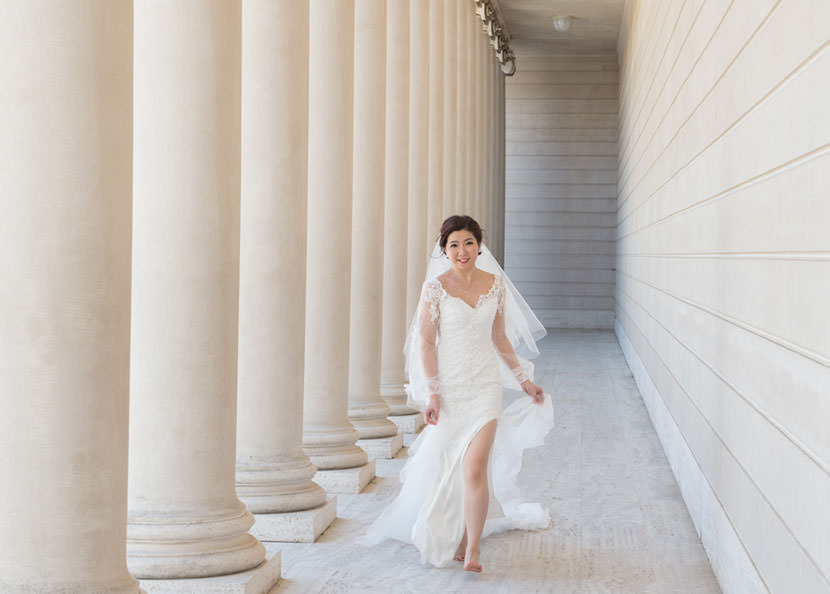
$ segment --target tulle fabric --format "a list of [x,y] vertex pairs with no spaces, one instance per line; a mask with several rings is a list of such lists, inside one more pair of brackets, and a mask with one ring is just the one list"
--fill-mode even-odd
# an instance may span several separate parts
[[[390,538],[414,545],[419,550],[422,563],[442,567],[450,563],[464,532],[463,501],[463,476],[460,469],[466,447],[477,432],[492,419],[482,418],[473,426],[468,426],[462,434],[453,434],[456,422],[449,423],[443,412],[438,425],[426,427],[409,449],[409,458],[400,475],[401,489],[395,500],[378,516],[358,542],[369,547]],[[514,529],[529,530],[548,528],[551,514],[541,504],[524,500],[517,482],[524,451],[543,444],[554,423],[554,414],[551,398],[546,393],[543,404],[536,404],[530,397],[520,397],[501,412],[498,423],[489,469],[491,498],[482,537]]]

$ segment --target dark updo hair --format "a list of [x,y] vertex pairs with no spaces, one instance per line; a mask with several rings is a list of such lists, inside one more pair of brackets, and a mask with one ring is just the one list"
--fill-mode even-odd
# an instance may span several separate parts
[[479,246],[482,242],[482,230],[478,222],[470,216],[462,215],[452,215],[443,221],[440,232],[439,241],[439,246],[444,253],[450,234],[457,231],[466,230],[473,234]]

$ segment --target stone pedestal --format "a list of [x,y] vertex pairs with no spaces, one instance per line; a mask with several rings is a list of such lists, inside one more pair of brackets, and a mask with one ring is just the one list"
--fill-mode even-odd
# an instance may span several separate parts
[[228,575],[206,578],[184,579],[142,579],[140,584],[147,594],[268,594],[272,592],[280,580],[281,572],[281,555],[278,551],[274,556],[252,569]]
[[255,514],[255,523],[250,532],[262,542],[314,542],[332,523],[336,517],[337,505],[337,497],[329,497],[326,502],[317,507],[300,511],[271,514]]
[[370,460],[378,458],[388,459],[394,457],[400,450],[403,447],[404,437],[403,433],[398,432],[392,437],[358,440],[357,445],[363,449],[367,454]]
[[332,470],[319,470],[313,479],[324,488],[328,493],[345,494],[356,494],[361,492],[371,481],[375,476],[375,460],[373,459],[361,466],[356,467]]
[[425,425],[422,412],[418,412],[410,414],[390,417],[390,420],[396,424],[400,432],[407,434],[416,434],[420,432]]

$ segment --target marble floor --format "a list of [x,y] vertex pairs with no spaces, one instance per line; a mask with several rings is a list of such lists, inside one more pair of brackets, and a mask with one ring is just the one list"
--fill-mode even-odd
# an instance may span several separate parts
[[482,575],[465,573],[459,566],[441,569],[421,567],[415,547],[391,541],[367,549],[353,542],[398,490],[397,474],[405,461],[405,450],[394,460],[377,460],[377,478],[359,495],[338,496],[338,518],[315,544],[267,544],[269,551],[282,550],[283,578],[275,593],[451,593],[672,594],[714,594],[720,591],[614,334],[609,331],[573,331],[554,331],[539,344],[543,355],[536,361],[538,382],[553,396],[557,425],[542,447],[526,452],[520,480],[528,499],[541,502],[550,509],[553,521],[549,529],[536,532],[509,532],[491,536],[482,542]]

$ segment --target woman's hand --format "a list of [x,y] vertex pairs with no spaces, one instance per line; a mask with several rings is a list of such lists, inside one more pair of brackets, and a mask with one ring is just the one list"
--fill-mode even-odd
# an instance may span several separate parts
[[440,408],[440,400],[438,394],[431,394],[427,405],[424,410],[424,422],[431,425],[436,425],[438,421],[438,417]]
[[543,389],[540,387],[533,384],[530,380],[526,380],[520,384],[525,393],[532,397],[537,404],[541,404],[544,400]]

